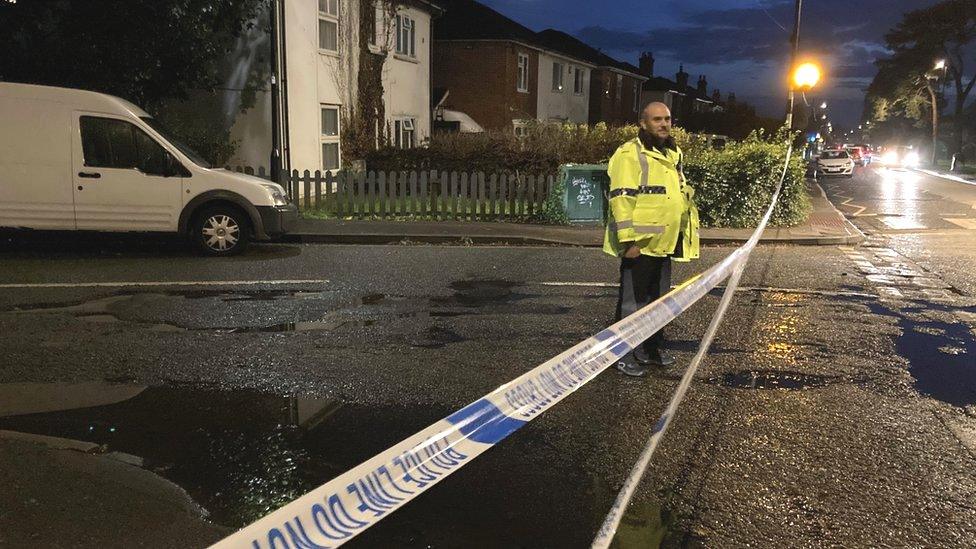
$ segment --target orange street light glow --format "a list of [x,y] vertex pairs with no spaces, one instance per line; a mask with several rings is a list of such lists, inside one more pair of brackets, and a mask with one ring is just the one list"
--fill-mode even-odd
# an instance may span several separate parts
[[803,63],[796,68],[793,74],[793,83],[795,88],[804,91],[811,89],[820,81],[821,72],[818,66],[813,63]]

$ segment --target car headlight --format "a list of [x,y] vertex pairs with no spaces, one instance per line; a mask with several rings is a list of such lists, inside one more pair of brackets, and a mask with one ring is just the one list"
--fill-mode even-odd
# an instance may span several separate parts
[[266,184],[262,186],[269,192],[275,206],[283,206],[289,204],[287,196],[284,193],[281,187],[277,185]]
[[905,155],[904,160],[904,165],[912,167],[918,166],[920,161],[919,156],[917,152],[910,152]]
[[882,158],[882,161],[887,164],[897,164],[898,160],[897,152],[891,151],[884,154]]

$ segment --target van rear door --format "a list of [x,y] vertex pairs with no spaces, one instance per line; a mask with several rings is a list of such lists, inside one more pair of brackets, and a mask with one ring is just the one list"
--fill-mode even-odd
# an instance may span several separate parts
[[75,223],[71,171],[71,111],[60,104],[28,98],[5,95],[0,89],[0,226],[39,229],[66,230],[75,229]]
[[179,171],[172,168],[180,164],[160,143],[131,121],[121,117],[97,113],[75,112],[74,127],[78,129],[74,134],[74,200],[77,228],[84,230],[125,231],[176,231],[182,204],[182,179]]

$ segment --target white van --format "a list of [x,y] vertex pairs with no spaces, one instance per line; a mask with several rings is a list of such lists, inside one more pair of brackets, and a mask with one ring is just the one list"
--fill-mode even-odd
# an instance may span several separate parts
[[259,178],[214,168],[176,139],[142,109],[122,99],[90,91],[0,82],[0,227],[53,230],[132,231],[180,233],[188,235],[197,248],[209,255],[230,255],[242,251],[252,239],[265,240],[287,233],[297,218],[297,208],[288,201],[282,186]]

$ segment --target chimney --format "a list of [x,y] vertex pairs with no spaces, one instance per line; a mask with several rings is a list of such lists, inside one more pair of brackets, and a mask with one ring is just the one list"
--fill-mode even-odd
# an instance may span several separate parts
[[730,92],[728,96],[728,102],[733,104],[736,102],[736,98],[735,93],[731,92]]
[[713,101],[717,103],[723,102],[722,101],[722,97],[719,89],[716,88],[713,92],[712,97]]
[[707,96],[707,81],[704,75],[700,75],[697,85],[697,90],[702,97]]
[[682,92],[687,88],[688,84],[689,74],[683,71],[683,63],[679,67],[679,71],[676,75],[676,82],[678,86],[678,91]]
[[639,71],[642,76],[649,78],[653,78],[654,66],[655,61],[651,52],[642,52],[639,59]]

